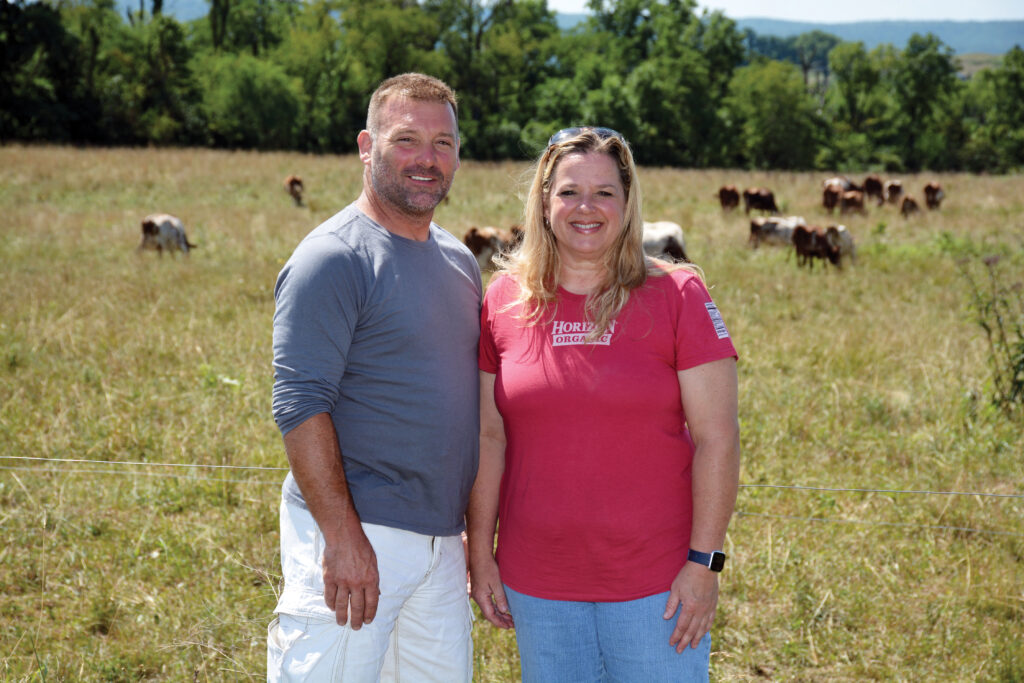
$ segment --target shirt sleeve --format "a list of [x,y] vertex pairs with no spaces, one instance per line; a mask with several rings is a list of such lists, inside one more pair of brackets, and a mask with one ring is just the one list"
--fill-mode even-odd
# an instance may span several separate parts
[[278,277],[275,292],[276,307],[273,322],[274,383],[272,401],[274,418],[283,435],[316,414],[333,411],[338,398],[340,380],[345,371],[347,355],[358,319],[362,289],[354,262],[334,236],[321,236],[301,243]]
[[737,358],[737,353],[722,316],[702,280],[690,271],[681,269],[669,275],[675,285],[677,295],[676,324],[676,370],[680,371],[727,357]]
[[501,307],[500,300],[501,278],[492,282],[484,296],[481,311],[481,329],[478,358],[478,366],[480,370],[493,374],[497,374],[500,363],[500,358],[494,336],[494,318],[493,311]]

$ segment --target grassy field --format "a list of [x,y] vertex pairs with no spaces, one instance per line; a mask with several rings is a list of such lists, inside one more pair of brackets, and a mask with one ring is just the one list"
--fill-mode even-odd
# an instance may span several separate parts
[[[265,631],[279,586],[277,508],[281,470],[286,460],[270,413],[272,285],[279,270],[302,235],[358,195],[361,168],[357,158],[180,150],[92,150],[0,146],[0,255],[4,289],[0,307],[0,677],[4,681],[239,681],[265,677]],[[997,272],[1008,282],[1024,277],[1024,177],[939,176],[948,196],[942,210],[904,220],[889,206],[843,220],[858,241],[858,262],[842,271],[800,269],[783,249],[746,247],[748,223],[742,213],[722,214],[712,195],[722,183],[771,186],[785,211],[824,224],[818,198],[823,175],[653,169],[642,170],[646,217],[683,224],[691,257],[702,266],[740,352],[743,464],[737,514],[731,526],[712,656],[712,680],[855,681],[1022,681],[1024,669],[1024,428],[988,406],[991,371],[984,334],[975,320],[957,260],[962,254],[1001,254]],[[464,163],[437,221],[459,236],[471,225],[510,225],[519,219],[525,164]],[[134,253],[142,216],[159,210],[181,216],[197,249],[188,259]],[[513,639],[479,620],[475,626],[477,681],[515,681],[518,669]],[[306,179],[307,208],[295,209],[280,184],[289,172]],[[903,176],[915,196],[929,177]]]

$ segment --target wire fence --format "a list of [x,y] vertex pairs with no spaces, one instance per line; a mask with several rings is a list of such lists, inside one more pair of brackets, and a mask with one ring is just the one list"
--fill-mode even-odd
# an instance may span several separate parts
[[[61,468],[36,465],[10,466],[0,465],[1,470],[64,474],[139,476],[173,478],[190,482],[196,481],[281,486],[281,480],[247,479],[200,476],[183,476],[170,472],[149,472],[131,468],[175,468],[196,471],[205,469],[271,472],[287,472],[289,468],[272,466],[225,465],[194,463],[169,463],[62,458],[50,458],[35,456],[0,456],[0,460],[15,460],[60,463]],[[739,484],[740,489],[770,489],[806,492],[826,492],[860,494],[943,496],[959,496],[981,498],[1024,500],[1024,493],[999,493],[979,491],[944,491],[921,489],[856,488],[776,484]],[[947,525],[934,525],[909,522],[892,522],[824,517],[811,517],[736,510],[735,516],[779,519],[810,522],[850,524],[884,527],[896,527],[1020,537],[1024,537],[1024,532],[1018,531],[986,529]],[[72,468],[65,465],[91,465],[85,468]],[[98,469],[95,465],[116,466],[109,469]]]

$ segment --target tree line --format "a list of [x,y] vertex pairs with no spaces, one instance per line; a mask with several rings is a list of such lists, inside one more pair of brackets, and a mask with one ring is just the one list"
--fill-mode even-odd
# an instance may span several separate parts
[[588,0],[589,16],[580,26],[562,30],[545,0],[211,0],[208,16],[184,23],[164,13],[162,0],[145,0],[122,16],[112,0],[0,0],[0,141],[40,141],[104,145],[184,145],[353,153],[370,93],[383,78],[406,71],[426,72],[448,81],[459,94],[464,159],[524,159],[538,152],[552,132],[570,124],[588,123],[616,128],[631,141],[640,164],[761,169],[952,170],[1003,172],[1024,166],[1024,51],[1018,46],[1004,55],[1000,64],[963,80],[953,51],[933,34],[912,36],[903,48],[885,44],[873,49],[817,31],[786,39],[744,32],[722,12],[698,11],[696,0]]

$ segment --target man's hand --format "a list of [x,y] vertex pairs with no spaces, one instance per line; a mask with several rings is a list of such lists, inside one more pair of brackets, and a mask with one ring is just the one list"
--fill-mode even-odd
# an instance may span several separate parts
[[327,606],[335,611],[337,623],[343,627],[347,622],[353,630],[359,630],[363,624],[371,623],[376,614],[380,595],[379,577],[375,552],[360,527],[358,533],[351,536],[346,542],[327,546],[323,560],[324,596]]
[[680,571],[672,584],[663,619],[672,619],[678,608],[679,614],[669,642],[680,654],[688,646],[696,648],[705,634],[709,632],[713,621],[718,599],[718,575],[707,568],[688,561]]

